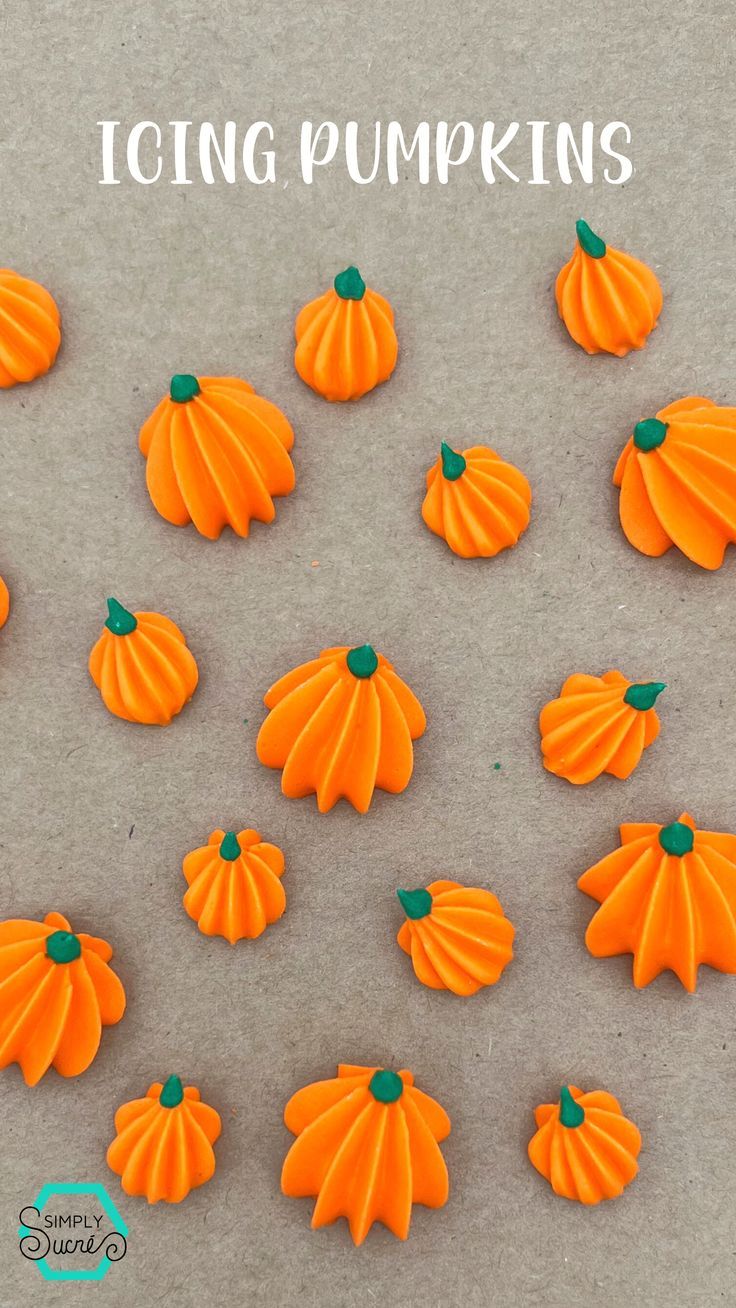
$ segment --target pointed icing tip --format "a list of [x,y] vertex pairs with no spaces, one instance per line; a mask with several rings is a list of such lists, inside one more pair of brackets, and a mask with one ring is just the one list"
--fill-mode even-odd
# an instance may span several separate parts
[[162,1089],[159,1099],[159,1103],[166,1108],[173,1108],[179,1105],[183,1101],[184,1095],[182,1083],[178,1076],[173,1075],[168,1077]]
[[200,386],[197,378],[190,374],[177,374],[171,377],[170,388],[170,398],[177,403],[186,403],[196,397],[200,392]]
[[666,683],[651,682],[633,684],[628,688],[624,696],[625,703],[634,708],[641,711],[650,710],[654,705],[658,697],[666,688]]
[[395,1102],[401,1097],[404,1087],[403,1082],[398,1074],[390,1070],[380,1069],[373,1074],[368,1087],[370,1092],[377,1101],[384,1104],[390,1104]]
[[560,1094],[560,1101],[559,1120],[562,1125],[568,1128],[578,1128],[586,1118],[584,1110],[572,1095],[568,1086],[562,1086]]
[[656,418],[650,418],[638,422],[634,428],[633,439],[635,447],[643,452],[648,452],[658,447],[664,442],[668,428],[668,424]]
[[378,657],[371,644],[364,645],[350,649],[346,658],[348,668],[353,675],[360,679],[366,679],[372,676],[378,666]]
[[335,277],[333,285],[336,292],[341,299],[358,301],[362,300],[366,290],[366,286],[356,266],[350,266]]
[[111,597],[107,599],[108,617],[104,625],[114,634],[121,636],[129,634],[137,628],[137,620],[134,615],[122,606],[116,599]]
[[225,834],[219,848],[219,854],[222,859],[228,861],[236,861],[240,856],[242,851],[235,832],[230,831]]
[[581,218],[576,221],[576,234],[580,245],[584,252],[593,258],[599,259],[605,256],[607,247],[604,241],[593,231],[585,220]]
[[411,891],[400,889],[396,892],[407,918],[414,920],[419,920],[430,914],[432,907],[432,895],[426,888],[420,888]]
[[659,830],[659,843],[663,850],[669,855],[677,857],[682,857],[692,851],[694,844],[694,831],[690,826],[680,821],[677,821]]
[[449,481],[456,481],[463,473],[467,465],[464,456],[460,453],[456,451],[446,442],[442,440],[441,447],[442,473],[444,478]]

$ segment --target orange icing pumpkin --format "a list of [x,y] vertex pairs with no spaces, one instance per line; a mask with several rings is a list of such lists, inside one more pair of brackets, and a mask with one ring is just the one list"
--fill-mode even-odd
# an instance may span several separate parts
[[643,263],[630,255],[607,246],[581,218],[576,225],[577,242],[572,257],[559,273],[555,287],[558,311],[571,337],[590,354],[605,352],[621,357],[644,346],[649,333],[656,327],[662,305],[662,291],[655,274]]
[[7,585],[2,577],[0,577],[0,628],[4,625],[8,618],[10,609],[10,595]]
[[165,1083],[153,1083],[145,1096],[122,1105],[115,1114],[116,1136],[107,1150],[107,1164],[120,1177],[123,1190],[130,1196],[145,1195],[150,1205],[160,1200],[178,1204],[193,1189],[209,1181],[215,1172],[214,1143],[221,1133],[221,1119],[216,1110],[201,1101],[199,1090],[192,1086],[183,1087],[179,1077],[171,1075]]
[[349,267],[336,276],[332,288],[305,306],[297,316],[295,331],[297,345],[294,359],[296,370],[304,382],[328,401],[356,400],[389,378],[396,364],[398,349],[392,308],[385,298],[368,288],[355,267]]
[[163,518],[179,527],[192,523],[205,538],[217,539],[226,524],[239,536],[248,537],[251,519],[269,524],[275,517],[274,497],[285,496],[295,488],[295,474],[289,454],[294,442],[293,430],[284,415],[274,404],[256,394],[248,382],[234,378],[200,377],[183,374],[172,377],[169,396],[163,398],[140,430],[139,449],[147,459],[146,478],[151,501]]
[[126,1003],[124,989],[118,977],[108,965],[114,951],[104,940],[82,933],[74,934],[67,918],[54,911],[46,916],[43,923],[19,919],[0,922],[0,1069],[18,1062],[27,1085],[35,1086],[52,1065],[61,1076],[74,1077],[85,1071],[95,1059],[100,1044],[102,1027],[116,1024],[122,1018]]
[[700,963],[725,973],[736,973],[736,835],[698,830],[692,818],[686,814],[666,827],[651,823],[627,823],[620,827],[621,847],[587,870],[578,881],[579,888],[600,904],[587,929],[584,943],[595,958],[632,953],[634,984],[638,989],[647,985],[666,969],[672,970],[689,992],[695,991]]
[[189,887],[183,898],[184,908],[205,936],[222,936],[232,944],[241,939],[253,939],[261,935],[267,925],[279,919],[285,910],[286,898],[280,879],[284,871],[285,862],[283,854],[277,846],[262,841],[258,831],[245,829],[237,833],[218,829],[211,834],[207,844],[187,854],[183,862],[183,871]]
[[666,686],[659,682],[631,683],[619,671],[610,671],[599,677],[575,673],[565,681],[559,697],[545,705],[540,714],[539,723],[543,761],[546,769],[576,785],[586,784],[605,772],[623,780],[629,777],[640,761],[643,751],[656,740],[661,726],[653,703]]
[[418,700],[385,658],[368,645],[353,648],[337,647],[323,650],[319,657],[294,669],[271,687],[263,700],[270,711],[259,732],[256,745],[258,758],[267,767],[282,769],[282,792],[293,799],[316,793],[319,812],[328,812],[341,797],[347,799],[360,813],[368,810],[375,787],[396,794],[406,789],[413,770],[413,741],[423,734],[427,720]]
[[51,295],[43,286],[8,269],[0,269],[0,388],[10,388],[18,383],[29,382],[46,373],[54,364],[61,340],[59,309]]
[[397,936],[398,944],[411,958],[415,974],[424,985],[437,990],[449,990],[458,995],[470,996],[483,987],[495,984],[513,956],[514,927],[506,917],[496,896],[484,889],[465,887],[456,881],[438,880],[423,888],[411,891],[396,891],[407,918]]
[[619,519],[627,539],[639,552],[652,557],[661,556],[674,545],[697,565],[713,571],[721,566],[727,544],[736,542],[736,407],[720,407],[704,397],[688,396],[660,410],[655,417],[638,422],[618,461],[614,474],[614,484],[620,488]]
[[459,453],[443,441],[439,458],[426,475],[427,492],[422,507],[422,516],[429,529],[444,539],[454,553],[466,558],[491,557],[516,544],[530,521],[531,488],[526,478],[517,468],[501,459],[493,450],[484,446],[474,446]]
[[588,1205],[618,1197],[637,1174],[641,1137],[637,1127],[625,1117],[617,1100],[605,1091],[583,1092],[573,1085],[562,1089],[559,1104],[542,1104],[534,1110],[537,1129],[528,1146],[529,1158],[536,1170],[548,1180],[555,1194]]
[[297,1092],[286,1105],[283,1121],[297,1137],[284,1160],[280,1184],[284,1194],[291,1197],[317,1197],[310,1226],[317,1229],[345,1216],[355,1245],[362,1243],[374,1222],[380,1222],[401,1240],[408,1236],[413,1203],[437,1209],[445,1204],[449,1191],[448,1173],[438,1143],[447,1137],[451,1128],[450,1119],[438,1103],[414,1086],[412,1073],[340,1064],[337,1078],[314,1083]]
[[198,680],[197,665],[180,630],[169,618],[155,612],[129,612],[113,598],[107,601],[109,615],[103,630],[89,657],[89,672],[109,712],[127,721],[165,726],[178,714],[194,693]]

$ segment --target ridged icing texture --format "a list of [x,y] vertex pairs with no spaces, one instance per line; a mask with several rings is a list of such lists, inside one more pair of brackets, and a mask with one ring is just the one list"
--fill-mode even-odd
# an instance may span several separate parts
[[8,269],[0,269],[0,388],[9,388],[18,383],[29,382],[46,373],[54,364],[61,340],[59,309],[51,295],[43,286]]
[[600,677],[575,673],[565,681],[559,697],[546,704],[540,713],[539,725],[544,766],[551,772],[577,785],[586,784],[605,772],[623,780],[633,772],[646,748],[656,740],[660,727],[655,708],[639,709],[627,702],[625,696],[632,686],[645,685],[657,693],[665,687],[660,683],[632,683],[618,671],[612,670]]
[[[535,1111],[537,1129],[528,1146],[529,1158],[536,1170],[547,1179],[556,1195],[590,1205],[618,1197],[637,1174],[641,1137],[637,1127],[623,1115],[619,1102],[607,1092],[598,1090],[585,1093],[575,1086],[563,1087],[560,1103],[539,1105]],[[566,1119],[575,1124],[564,1125]]]
[[123,1190],[131,1196],[145,1196],[150,1204],[160,1201],[175,1203],[182,1201],[192,1189],[207,1182],[215,1172],[214,1143],[221,1133],[221,1120],[216,1110],[201,1101],[199,1090],[192,1086],[183,1087],[178,1077],[170,1077],[166,1083],[154,1082],[145,1096],[122,1105],[115,1114],[116,1136],[107,1150],[107,1164],[120,1177]]
[[53,911],[41,922],[19,919],[0,922],[0,1069],[17,1062],[28,1086],[36,1085],[51,1066],[64,1077],[74,1077],[85,1071],[95,1058],[100,1044],[102,1027],[116,1024],[123,1016],[126,1001],[122,983],[109,965],[113,950],[104,940],[82,933],[74,934],[67,918]]
[[[162,517],[179,527],[192,523],[205,538],[216,539],[227,524],[238,536],[248,537],[251,519],[269,524],[275,517],[274,497],[285,496],[295,488],[295,473],[289,454],[294,442],[293,430],[283,413],[274,404],[256,394],[249,383],[235,378],[195,377],[188,391],[175,385],[189,379],[174,377],[170,395],[163,398],[140,430],[139,447],[147,459],[146,480],[151,500]],[[187,395],[187,399],[175,400],[173,394]]]
[[427,526],[445,541],[454,553],[465,558],[492,557],[515,544],[529,524],[532,493],[526,477],[515,467],[486,446],[473,446],[458,454],[443,442],[441,454],[426,476],[427,491],[422,506],[422,517]]
[[333,287],[304,307],[298,314],[295,327],[296,347],[294,359],[296,370],[303,381],[330,402],[355,400],[389,378],[396,365],[398,350],[393,311],[387,299],[367,287],[360,298],[344,297]]
[[438,1103],[414,1086],[412,1073],[341,1064],[336,1078],[314,1083],[297,1092],[285,1106],[285,1126],[297,1136],[285,1159],[280,1180],[283,1193],[291,1197],[316,1197],[311,1224],[314,1229],[346,1217],[354,1244],[361,1245],[374,1222],[381,1222],[396,1236],[405,1240],[409,1231],[412,1207],[415,1203],[438,1209],[446,1202],[449,1190],[447,1169],[438,1144],[450,1133],[450,1119]]
[[448,990],[459,996],[470,996],[483,987],[495,984],[513,956],[514,927],[506,917],[496,896],[485,889],[466,887],[456,881],[438,880],[426,887],[431,902],[428,913],[414,917],[415,910],[408,904],[408,915],[397,936],[398,944],[411,958],[415,974],[423,984],[433,989]]
[[[192,697],[198,681],[197,665],[179,628],[166,616],[153,612],[137,612],[126,616],[135,620],[135,628],[123,634],[117,634],[106,624],[89,657],[89,672],[109,712],[130,722],[167,725]],[[117,606],[124,615],[128,612]]]
[[258,832],[251,828],[229,833],[219,829],[210,834],[208,844],[187,854],[183,862],[183,871],[189,887],[183,898],[185,910],[206,936],[221,936],[232,944],[239,940],[256,938],[283,914],[287,902],[281,880],[285,864],[283,853],[277,846],[262,841]]
[[628,254],[606,245],[602,258],[587,253],[578,238],[572,257],[559,273],[555,288],[558,311],[571,337],[590,354],[606,352],[620,357],[643,347],[649,334],[656,326],[662,306],[662,291],[656,275],[644,263]]
[[293,799],[316,793],[319,811],[328,812],[341,797],[347,799],[360,813],[368,810],[375,787],[396,794],[406,789],[413,770],[413,741],[425,731],[426,719],[419,701],[385,657],[366,645],[352,650],[345,646],[324,649],[318,658],[298,667],[275,683],[263,699],[270,712],[260,730],[256,745],[258,758],[265,766],[282,769],[282,792]]
[[687,557],[702,568],[713,570],[721,566],[727,544],[736,542],[736,407],[720,407],[704,397],[690,395],[662,409],[656,415],[660,433],[652,437],[652,419],[640,422],[621,454],[614,473],[614,484],[620,488],[619,509],[620,524],[629,542],[644,555],[659,557],[674,545]]
[[[676,824],[630,823],[620,826],[621,846],[586,871],[578,881],[579,888],[601,904],[589,924],[584,941],[596,958],[632,953],[634,986],[645,987],[664,970],[672,970],[689,992],[695,991],[700,963],[725,973],[736,973],[736,835],[699,830],[690,816],[683,813]],[[693,838],[682,840],[690,830]],[[685,850],[681,855],[667,851]]]

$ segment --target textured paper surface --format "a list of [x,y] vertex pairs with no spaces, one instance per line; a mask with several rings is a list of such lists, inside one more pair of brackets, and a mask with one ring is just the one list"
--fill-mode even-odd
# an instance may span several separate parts
[[[593,961],[582,944],[593,905],[575,889],[577,875],[615,845],[619,820],[672,820],[686,806],[703,825],[734,831],[733,556],[712,576],[673,555],[651,562],[631,550],[619,530],[610,471],[633,422],[688,391],[733,403],[732,15],[729,3],[570,4],[366,5],[67,3],[7,6],[0,20],[0,261],[47,283],[64,312],[64,345],[48,378],[0,396],[0,568],[13,592],[12,618],[0,637],[0,904],[3,916],[39,917],[54,907],[112,942],[130,1006],[88,1073],[72,1083],[51,1074],[31,1092],[13,1067],[0,1077],[0,1303],[58,1305],[370,1305],[716,1305],[733,1297],[734,980],[705,971],[693,998],[669,975],[637,994],[627,960]],[[343,1224],[312,1234],[309,1202],[281,1198],[278,1173],[290,1139],[280,1118],[286,1098],[342,1061],[408,1066],[453,1117],[445,1151],[453,1192],[444,1212],[416,1209],[407,1245],[377,1227],[359,1252]],[[386,653],[424,702],[430,723],[406,794],[378,797],[367,816],[287,801],[253,752],[265,688],[280,674],[328,644],[369,640]],[[356,187],[340,169],[307,188],[298,181],[295,144],[301,119],[467,118],[628,121],[637,172],[628,186],[486,186],[466,167],[449,184]],[[297,493],[280,503],[276,525],[214,544],[162,522],[148,501],[136,433],[175,371],[240,374],[284,408],[296,430]],[[573,789],[541,769],[535,714],[573,669],[666,680],[661,736],[631,780]],[[273,121],[281,175],[276,187],[98,186],[98,118]],[[224,1118],[215,1180],[176,1209],[125,1198],[104,1162],[115,1107],[173,1071],[198,1085]],[[440,875],[492,887],[518,929],[517,957],[497,987],[467,1002],[421,988],[393,939],[402,919],[393,891]],[[395,307],[402,355],[392,382],[355,406],[330,406],[308,392],[291,369],[293,314],[352,260]],[[556,1199],[525,1159],[534,1108],[567,1081],[614,1091],[644,1135],[640,1174],[623,1199],[590,1212]],[[551,289],[579,217],[656,267],[667,296],[661,326],[644,352],[622,360],[586,357],[557,323]],[[182,625],[203,672],[191,707],[165,732],[125,725],[106,714],[85,670],[110,592],[131,606],[161,609]],[[484,439],[523,468],[534,487],[533,524],[518,548],[491,563],[457,561],[419,520],[424,474],[444,436],[460,445]],[[287,915],[256,944],[204,940],[182,910],[181,857],[216,828],[251,824],[286,850]],[[17,1250],[17,1214],[47,1180],[104,1181],[130,1226],[129,1252],[100,1286],[48,1286]]]

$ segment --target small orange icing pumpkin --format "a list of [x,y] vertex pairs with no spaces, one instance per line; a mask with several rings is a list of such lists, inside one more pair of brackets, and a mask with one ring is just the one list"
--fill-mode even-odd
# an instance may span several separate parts
[[530,521],[531,488],[526,478],[517,468],[501,459],[492,449],[484,446],[474,446],[459,453],[443,441],[439,458],[426,475],[427,492],[422,507],[422,516],[429,529],[444,539],[454,553],[466,558],[491,557],[516,544]]
[[256,394],[249,382],[229,377],[199,377],[183,374],[172,377],[169,395],[161,400],[140,431],[139,446],[147,460],[146,477],[150,497],[160,515],[178,527],[192,523],[205,538],[217,539],[226,524],[239,536],[248,537],[251,518],[269,524],[275,517],[274,497],[285,496],[295,488],[295,474],[289,454],[294,442],[293,430],[282,412],[272,403]]
[[123,986],[109,965],[113,950],[104,940],[82,933],[74,933],[67,918],[53,911],[41,922],[19,919],[0,922],[0,1069],[18,1062],[27,1085],[35,1086],[52,1065],[61,1076],[74,1077],[85,1071],[95,1059],[100,1044],[102,1027],[117,1024],[124,1014],[126,1002]]
[[0,269],[0,388],[10,388],[18,383],[29,382],[46,373],[54,364],[61,340],[59,309],[51,295],[43,286],[8,269]]
[[0,577],[0,628],[4,625],[8,618],[10,609],[10,595],[7,585],[2,577]]
[[216,1110],[201,1101],[199,1090],[192,1086],[183,1087],[180,1077],[173,1075],[164,1083],[152,1084],[145,1097],[125,1103],[115,1113],[116,1136],[107,1150],[107,1164],[121,1179],[122,1189],[130,1196],[145,1196],[150,1204],[162,1201],[177,1203],[185,1199],[191,1190],[209,1181],[214,1174],[216,1165],[213,1145],[221,1133],[221,1119]]
[[720,568],[727,544],[736,542],[736,407],[722,407],[701,396],[682,398],[659,411],[655,417],[638,422],[618,461],[614,474],[614,484],[620,488],[619,515],[624,534],[635,549],[648,556],[661,556],[674,545],[691,561],[708,570]]
[[279,919],[285,910],[286,898],[280,879],[284,871],[285,861],[282,851],[276,846],[262,841],[258,831],[247,829],[235,833],[218,829],[212,832],[206,845],[187,854],[183,862],[183,871],[189,887],[183,898],[184,908],[205,936],[222,936],[232,944],[241,939],[253,939],[261,935],[267,925]]
[[666,685],[660,682],[631,683],[619,671],[610,671],[599,677],[575,673],[565,681],[559,697],[545,705],[540,714],[539,723],[543,761],[546,769],[576,785],[586,784],[605,772],[622,780],[628,778],[640,761],[643,751],[656,740],[661,726],[653,704]]
[[415,974],[424,985],[434,989],[451,991],[460,996],[471,996],[483,987],[495,984],[513,956],[514,927],[506,917],[496,896],[484,889],[465,887],[456,881],[438,880],[423,888],[411,891],[399,890],[397,894],[407,918],[397,936],[398,944],[411,958]]
[[319,657],[294,669],[274,684],[263,698],[269,712],[259,732],[256,747],[259,760],[267,767],[282,769],[282,792],[293,799],[316,793],[319,812],[327,812],[343,797],[362,813],[368,810],[375,787],[396,794],[406,789],[413,770],[413,741],[423,734],[427,721],[419,701],[385,658],[368,645],[352,648],[336,647],[323,650]]
[[699,964],[705,964],[724,973],[736,974],[736,835],[698,830],[690,815],[684,814],[668,826],[651,823],[627,823],[620,827],[621,846],[586,871],[577,882],[580,889],[601,904],[588,925],[584,943],[595,958],[631,953],[633,957],[633,982],[638,989],[646,986],[664,970],[671,969],[690,993],[696,990]]
[[392,308],[386,299],[366,286],[357,268],[351,266],[336,276],[332,288],[305,306],[297,316],[295,331],[296,338],[295,367],[304,382],[328,401],[356,400],[389,378],[396,364],[398,349]]
[[400,1239],[407,1239],[413,1203],[439,1209],[447,1201],[449,1190],[447,1169],[438,1143],[447,1137],[451,1128],[449,1117],[437,1102],[415,1087],[411,1072],[340,1064],[337,1078],[311,1084],[296,1093],[286,1105],[283,1121],[296,1138],[284,1161],[281,1178],[282,1193],[291,1197],[317,1197],[310,1225],[315,1229],[346,1217],[354,1244],[361,1245],[374,1222],[380,1222]]
[[649,333],[656,327],[662,305],[662,292],[657,277],[645,264],[628,254],[608,246],[581,218],[576,225],[577,242],[572,257],[559,273],[556,283],[556,297],[559,314],[572,338],[590,354],[605,352],[621,357],[644,346]]
[[108,616],[102,632],[89,657],[89,672],[106,706],[111,713],[130,722],[167,725],[192,697],[198,681],[197,665],[180,630],[169,618],[154,612],[129,612],[112,597],[108,602]]
[[534,1110],[537,1129],[528,1146],[529,1158],[536,1170],[548,1180],[555,1194],[588,1205],[597,1205],[600,1201],[618,1197],[637,1174],[641,1137],[637,1127],[624,1116],[618,1100],[605,1091],[583,1092],[574,1085],[562,1087],[559,1104],[542,1104]]

